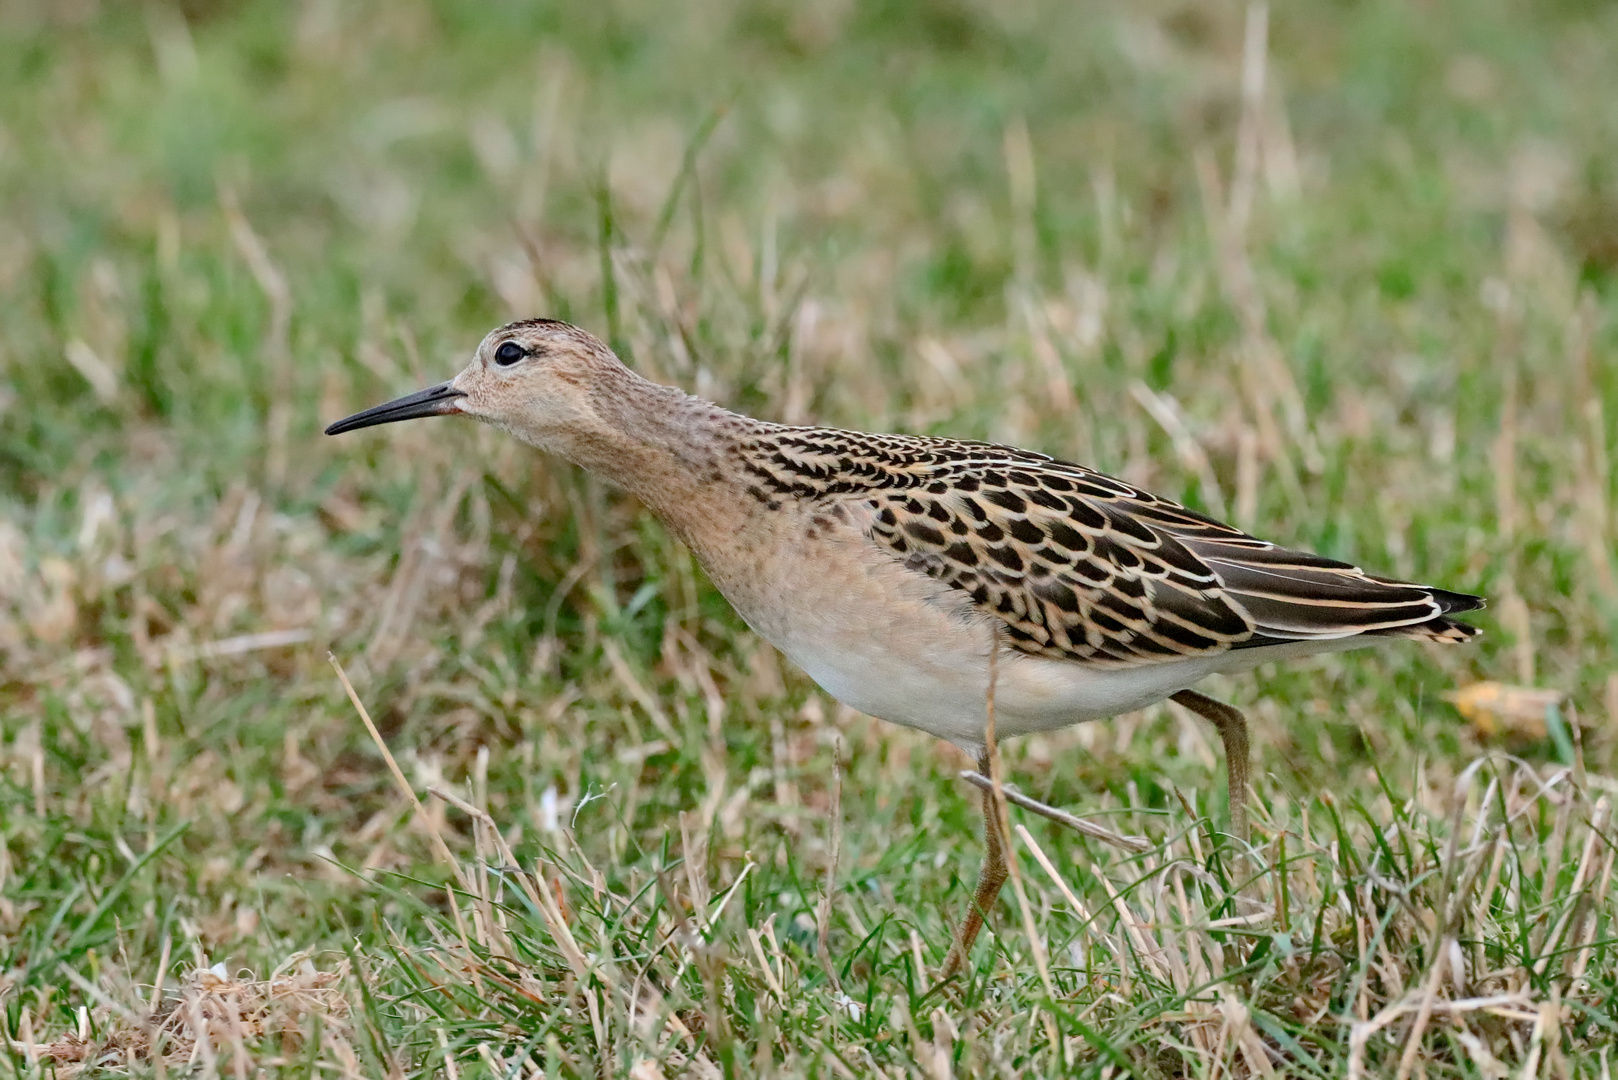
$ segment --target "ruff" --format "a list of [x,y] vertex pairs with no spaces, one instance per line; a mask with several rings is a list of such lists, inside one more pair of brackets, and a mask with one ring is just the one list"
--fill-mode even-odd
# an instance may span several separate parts
[[[1007,737],[1115,715],[1172,697],[1216,723],[1226,744],[1233,832],[1245,837],[1246,731],[1240,713],[1189,690],[1207,675],[1245,670],[1269,661],[1407,638],[1458,644],[1479,632],[1450,616],[1483,606],[1480,597],[1370,575],[1349,564],[1278,546],[1086,467],[1025,450],[974,442],[779,425],[746,417],[637,376],[592,335],[562,322],[531,320],[503,326],[486,337],[470,365],[454,380],[349,417],[326,429],[331,434],[408,418],[459,413],[482,419],[629,490],[691,548],[711,580],[749,625],[839,700],[869,715],[929,732],[983,756],[991,651],[998,648],[994,698],[997,734]],[[958,968],[1005,871],[999,844],[991,842],[979,889],[948,966]]]

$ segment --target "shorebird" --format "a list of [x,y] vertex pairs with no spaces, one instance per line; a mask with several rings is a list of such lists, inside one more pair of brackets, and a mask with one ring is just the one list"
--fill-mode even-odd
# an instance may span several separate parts
[[[978,442],[782,425],[743,416],[633,373],[599,339],[563,321],[533,319],[506,324],[484,338],[468,366],[451,380],[347,417],[325,429],[328,435],[414,418],[458,414],[481,420],[615,483],[639,499],[687,546],[741,617],[832,696],[861,712],[945,738],[990,768],[990,716],[998,738],[1051,730],[1173,700],[1216,725],[1226,752],[1230,832],[1247,839],[1248,732],[1241,712],[1190,689],[1208,675],[1248,670],[1267,662],[1406,638],[1459,644],[1479,631],[1451,616],[1483,606],[1481,597],[1375,576],[1346,563],[1279,546],[1087,467],[1026,450]],[[972,903],[955,934],[943,976],[958,972],[1008,873],[994,789],[984,791],[985,855]]]

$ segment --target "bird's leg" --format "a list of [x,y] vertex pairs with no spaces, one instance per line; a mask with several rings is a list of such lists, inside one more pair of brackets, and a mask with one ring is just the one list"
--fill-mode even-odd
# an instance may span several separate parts
[[1249,839],[1245,804],[1248,787],[1249,745],[1247,726],[1243,714],[1233,707],[1192,690],[1186,689],[1172,695],[1171,700],[1211,722],[1219,731],[1225,752],[1228,775],[1228,801],[1231,832],[1244,843]]
[[[960,927],[942,972],[940,983],[947,981],[962,969],[988,910],[992,907],[1008,875],[999,812],[993,790],[989,788],[983,791],[982,802],[984,822],[984,855],[977,886],[968,911]],[[990,756],[986,750],[979,760],[979,772],[990,776]]]

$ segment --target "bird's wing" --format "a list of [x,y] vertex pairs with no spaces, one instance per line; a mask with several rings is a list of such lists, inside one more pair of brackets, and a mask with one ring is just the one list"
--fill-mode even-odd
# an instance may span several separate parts
[[1001,620],[1008,642],[1027,653],[1108,666],[1134,666],[1247,647],[1376,633],[1462,641],[1477,631],[1444,616],[1482,606],[1479,598],[1371,576],[1349,564],[1276,546],[1216,520],[1092,470],[1025,451],[974,443],[789,428],[810,434],[780,439],[758,474],[783,494],[832,499],[857,508],[872,540],[911,568],[966,592],[977,609]]

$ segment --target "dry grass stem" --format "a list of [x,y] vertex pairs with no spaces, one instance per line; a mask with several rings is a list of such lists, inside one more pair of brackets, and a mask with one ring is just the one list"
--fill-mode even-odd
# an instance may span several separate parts
[[[1000,795],[1009,803],[1038,814],[1081,834],[1126,851],[1137,853],[1151,850],[1152,846],[1144,837],[1123,835],[1035,800],[1023,794],[1012,785],[1000,785]],[[994,781],[973,770],[960,770],[958,777],[982,790],[992,790]]]
[[[24,4],[3,16],[7,105],[0,169],[0,1056],[19,1076],[444,1077],[996,1076],[1606,1078],[1618,1007],[1618,675],[1615,671],[1618,157],[1603,108],[1618,91],[1618,40],[1611,5],[1185,5],[766,5],[508,5],[231,2]],[[947,746],[841,707],[737,617],[692,554],[633,498],[463,419],[423,420],[326,440],[324,423],[452,375],[489,325],[524,316],[559,316],[610,337],[637,371],[773,421],[1006,442],[1089,465],[1284,544],[1489,598],[1473,648],[1380,647],[1261,667],[1205,689],[1240,704],[1253,732],[1252,851],[1213,841],[1206,810],[1222,779],[1217,746],[1172,706],[1009,740],[1005,652],[990,763],[960,774]],[[1011,880],[967,977],[924,999],[973,886],[984,798]]]

